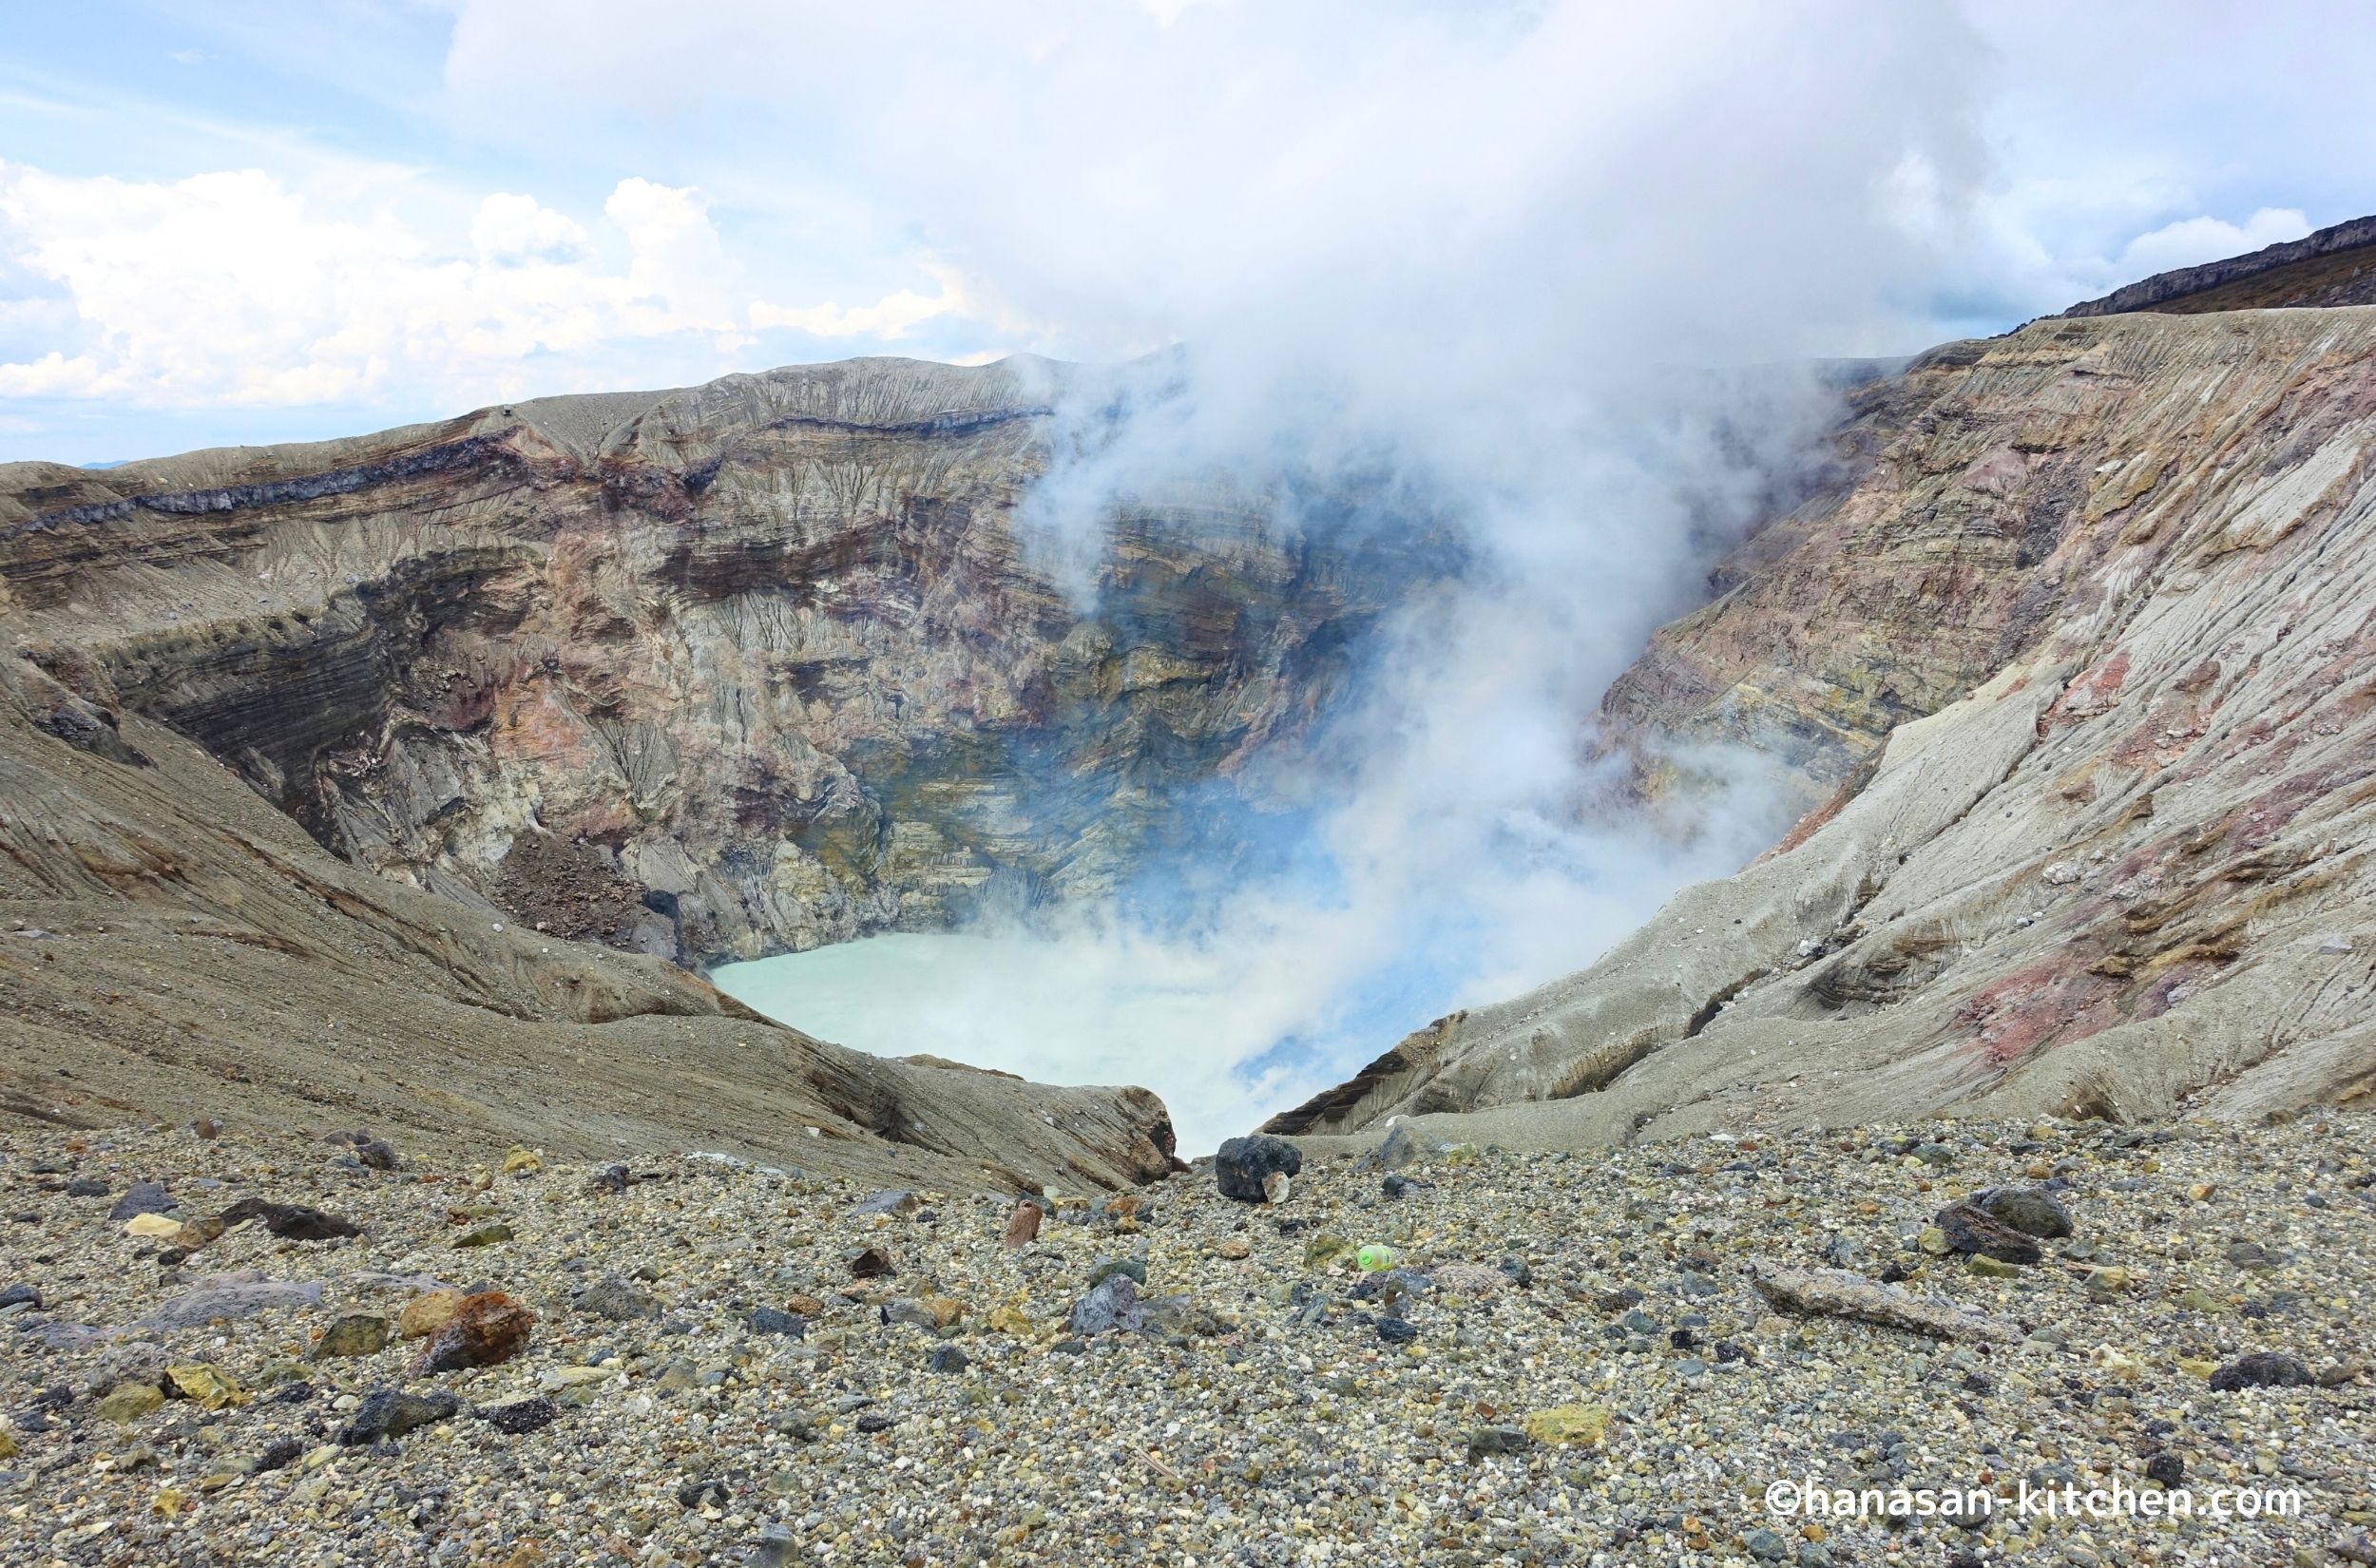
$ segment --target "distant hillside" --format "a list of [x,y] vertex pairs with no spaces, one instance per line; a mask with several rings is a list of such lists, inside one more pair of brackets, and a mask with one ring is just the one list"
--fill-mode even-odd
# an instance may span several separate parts
[[2276,244],[2250,254],[2156,275],[2064,311],[2066,317],[2085,317],[2147,311],[2168,314],[2192,314],[2265,308],[2349,306],[2376,303],[2376,217],[2364,217],[2317,231],[2302,239]]

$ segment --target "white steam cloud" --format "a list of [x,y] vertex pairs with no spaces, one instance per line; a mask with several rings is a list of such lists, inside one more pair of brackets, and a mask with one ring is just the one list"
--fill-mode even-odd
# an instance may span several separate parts
[[[1100,520],[1121,499],[1219,471],[1258,486],[1283,463],[1325,481],[1358,470],[1458,530],[1477,561],[1463,589],[1408,606],[1357,710],[1339,718],[1316,759],[1265,779],[1274,798],[1311,808],[1326,870],[1260,864],[1186,935],[1154,936],[1103,909],[1066,910],[1056,944],[949,973],[921,1047],[1052,1078],[1145,1080],[1172,1103],[1186,1149],[1204,1148],[1351,1068],[1443,1006],[1489,999],[1586,963],[1686,880],[1733,870],[1776,832],[1773,803],[1750,784],[1684,844],[1589,809],[1588,727],[1597,698],[1658,621],[1691,602],[1711,555],[1750,520],[1760,485],[1817,429],[1827,408],[1811,373],[1741,373],[1901,342],[1943,247],[1952,242],[1977,161],[1966,131],[1974,46],[1944,9],[1705,4],[1624,8],[1559,2],[1501,10],[1398,5],[972,8],[925,28],[908,8],[776,25],[774,6],[706,8],[704,20],[737,39],[723,89],[781,94],[804,124],[859,127],[853,160],[1035,346],[1102,359],[1179,343],[1180,392],[1053,471],[1029,508],[1045,557],[1077,584],[1094,579]],[[467,13],[449,74],[459,89],[499,76],[517,7]],[[609,27],[579,20],[560,46],[570,91],[626,90]],[[860,86],[834,66],[880,58]]]

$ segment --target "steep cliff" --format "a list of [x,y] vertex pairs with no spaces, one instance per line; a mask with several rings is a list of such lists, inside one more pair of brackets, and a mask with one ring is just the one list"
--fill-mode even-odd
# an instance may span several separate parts
[[1172,1135],[1161,1102],[1142,1089],[1051,1089],[962,1068],[860,1056],[766,1023],[662,960],[545,937],[339,862],[187,738],[107,703],[104,679],[89,667],[66,671],[80,692],[13,656],[0,660],[0,1119],[91,1127],[216,1117],[238,1125],[325,1133],[365,1124],[404,1150],[488,1156],[517,1140],[601,1159],[668,1147],[722,1150],[821,1169],[964,1188],[1142,1182],[1168,1170]]
[[1453,563],[1442,540],[1369,530],[1300,531],[1264,500],[1214,484],[1148,498],[1113,518],[1092,610],[1069,600],[1012,514],[1047,457],[1064,368],[1028,360],[975,369],[876,359],[731,378],[686,392],[545,400],[339,443],[200,452],[99,471],[22,463],[0,469],[0,632],[48,666],[87,665],[126,707],[194,737],[347,860],[546,930],[705,964],[898,927],[938,927],[985,904],[1115,889],[1152,854],[1198,846],[1251,756],[1307,723],[1348,673],[1352,647],[1389,602]]
[[1973,1111],[2245,1115],[2376,1084],[2376,308],[2060,318],[1926,354],[1897,378],[1864,390],[1842,441],[1851,479],[1765,529],[1720,569],[1721,597],[1661,632],[1605,703],[1619,736],[1734,740],[1770,751],[1814,810],[1768,858],[1732,879],[1692,888],[1592,967],[1515,1001],[1442,1020],[1273,1126],[1306,1134],[1360,1130],[1391,1117],[1491,1111],[1496,1137],[1597,1142],[1730,1127]]

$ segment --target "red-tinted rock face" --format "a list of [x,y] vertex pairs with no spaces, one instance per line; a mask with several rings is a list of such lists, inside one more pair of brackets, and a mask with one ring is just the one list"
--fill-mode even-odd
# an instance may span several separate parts
[[[2366,1089],[2376,1074],[2366,1004],[2376,978],[2376,308],[2055,320],[1925,355],[1895,381],[1867,390],[1844,436],[1857,477],[1763,531],[1725,567],[1722,597],[1662,630],[1604,705],[1619,741],[1738,741],[1769,753],[1811,812],[1776,851],[1730,881],[1693,888],[1596,966],[1523,998],[1444,1020],[1276,1125],[1315,1132],[1375,1125],[1385,1118],[1560,1100],[1517,1124],[1602,1139],[1787,1120],[1901,1118],[1961,1102],[1994,1111],[2240,1115]],[[1689,785],[1650,763],[1639,787],[1687,796]]]

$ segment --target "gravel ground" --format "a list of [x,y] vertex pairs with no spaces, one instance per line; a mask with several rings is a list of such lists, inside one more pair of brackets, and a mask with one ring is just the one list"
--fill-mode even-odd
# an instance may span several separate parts
[[[402,1158],[383,1172],[342,1146],[234,1131],[10,1137],[0,1160],[0,1562],[35,1564],[1306,1563],[2325,1563],[2371,1560],[2369,1308],[2376,1255],[2368,1116],[2333,1114],[2267,1127],[1934,1124],[1781,1140],[1711,1138],[1584,1156],[1411,1148],[1314,1160],[1273,1205],[1222,1198],[1209,1162],[1141,1194],[1054,1194],[1036,1239],[1010,1247],[1011,1195],[868,1193],[846,1182],[690,1155],[600,1173],[492,1150],[477,1170]],[[2003,1340],[1944,1341],[1835,1316],[1780,1316],[1751,1276],[1830,1268],[1951,1299],[2003,1327]],[[1769,1482],[1810,1478],[1830,1488],[1980,1488],[2002,1500],[1988,1520],[1802,1520],[1768,1508]],[[1985,1220],[1933,1225],[1933,1214],[1979,1190],[2032,1190],[2005,1214],[2048,1231],[2059,1207],[2075,1225],[2028,1265],[1940,1252],[1951,1239],[2021,1252]],[[2020,1516],[2020,1491],[2063,1484],[2192,1501],[2190,1519]],[[2301,1518],[2211,1518],[2215,1488],[2295,1488]],[[214,1234],[208,1220],[246,1196],[316,1208],[359,1229],[277,1210]],[[2224,1387],[2254,1372],[2297,1386]]]

